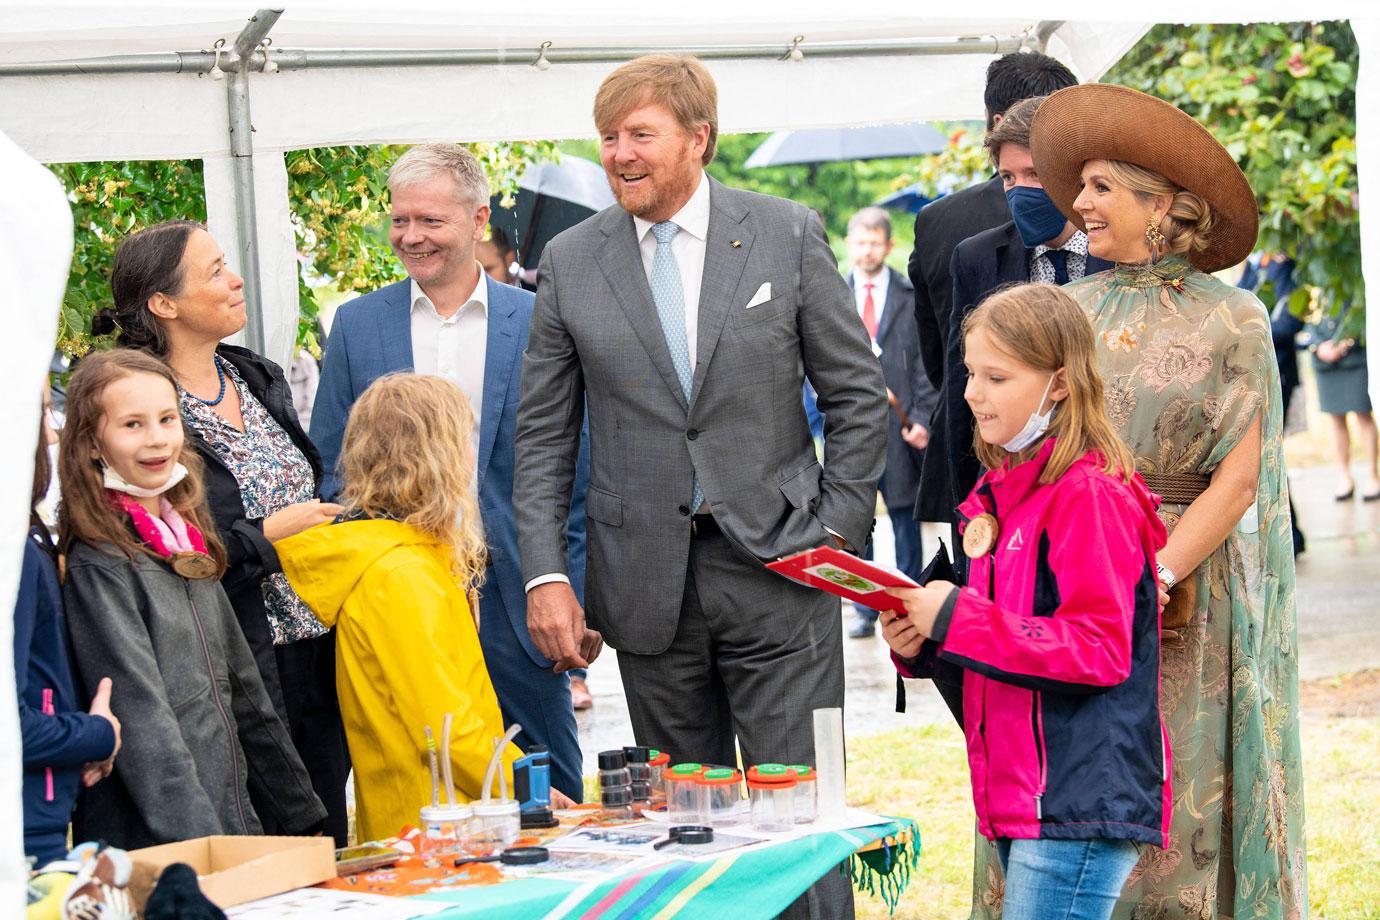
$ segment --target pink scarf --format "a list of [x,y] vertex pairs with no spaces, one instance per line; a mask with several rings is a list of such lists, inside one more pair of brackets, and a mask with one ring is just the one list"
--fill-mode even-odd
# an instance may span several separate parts
[[110,501],[116,508],[128,514],[139,538],[165,560],[174,561],[183,554],[208,555],[205,542],[200,532],[194,525],[187,523],[166,498],[160,498],[160,516],[156,517],[130,496],[126,494],[107,490]]

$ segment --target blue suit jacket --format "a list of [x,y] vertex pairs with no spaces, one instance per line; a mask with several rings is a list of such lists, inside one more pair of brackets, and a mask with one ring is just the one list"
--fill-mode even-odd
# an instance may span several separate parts
[[[501,605],[528,654],[541,668],[552,665],[533,645],[526,625],[526,596],[521,574],[513,502],[514,448],[522,353],[526,350],[534,295],[485,277],[489,302],[482,413],[478,451],[478,494],[491,563],[481,595],[481,608]],[[401,281],[344,304],[337,312],[324,357],[309,433],[322,456],[326,471],[321,491],[324,500],[334,500],[341,488],[335,468],[348,415],[355,400],[376,378],[391,372],[412,370],[410,281]],[[588,478],[588,452],[583,442],[568,525],[569,573],[576,595],[582,599],[585,565],[585,497]]]

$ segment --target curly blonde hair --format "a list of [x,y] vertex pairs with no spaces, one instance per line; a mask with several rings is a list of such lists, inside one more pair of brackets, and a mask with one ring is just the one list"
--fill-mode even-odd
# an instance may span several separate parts
[[340,501],[352,512],[398,520],[437,538],[451,550],[452,574],[465,592],[483,582],[487,551],[475,488],[476,457],[474,444],[475,418],[468,399],[453,381],[437,376],[396,373],[377,378],[355,402],[345,430],[339,464],[343,487]]
[[1211,207],[1206,200],[1196,193],[1183,189],[1159,173],[1128,162],[1108,160],[1107,171],[1112,181],[1127,187],[1143,201],[1161,195],[1170,199],[1170,206],[1158,226],[1165,239],[1165,249],[1171,253],[1190,255],[1206,248],[1209,242],[1207,236],[1214,226],[1215,220]]

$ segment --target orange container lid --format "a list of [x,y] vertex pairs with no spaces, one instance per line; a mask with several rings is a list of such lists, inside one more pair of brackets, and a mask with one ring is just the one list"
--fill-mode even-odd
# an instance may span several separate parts
[[789,765],[788,768],[794,772],[796,776],[797,782],[812,782],[817,781],[817,775],[811,766],[805,765]]
[[673,781],[695,781],[700,774],[704,772],[704,767],[698,763],[683,763],[667,768],[664,773],[665,779]]

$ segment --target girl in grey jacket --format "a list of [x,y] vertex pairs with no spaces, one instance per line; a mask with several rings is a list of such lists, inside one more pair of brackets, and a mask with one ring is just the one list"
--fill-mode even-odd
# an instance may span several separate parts
[[67,557],[64,591],[74,654],[83,683],[91,689],[105,676],[115,681],[111,707],[123,725],[123,747],[110,779],[89,790],[74,819],[75,840],[102,838],[120,848],[134,848],[209,835],[263,833],[247,791],[251,788],[274,809],[281,826],[302,834],[318,831],[325,814],[263,681],[219,581],[226,557],[207,514],[195,451],[182,452],[183,432],[174,377],[163,363],[145,354],[123,349],[84,358],[71,379],[58,465],[64,493],[60,516],[61,547]]

